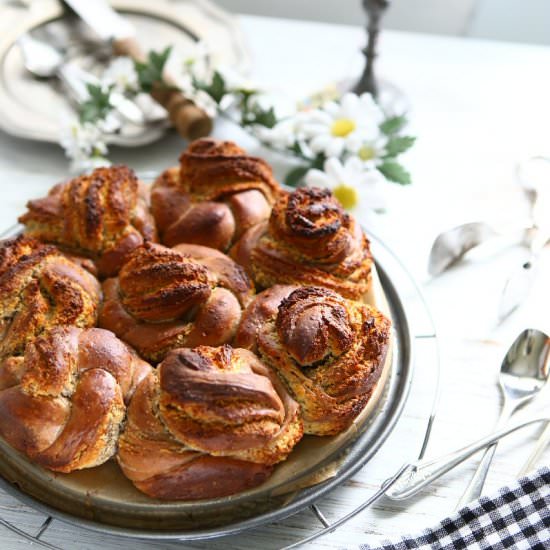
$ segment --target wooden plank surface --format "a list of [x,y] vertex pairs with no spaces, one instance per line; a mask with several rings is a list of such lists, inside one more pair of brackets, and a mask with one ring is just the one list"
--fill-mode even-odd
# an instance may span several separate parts
[[[389,244],[422,283],[438,329],[442,368],[442,390],[440,406],[428,453],[435,455],[451,450],[489,432],[497,419],[500,398],[496,384],[497,369],[509,343],[524,328],[531,325],[550,332],[550,287],[546,282],[550,274],[550,256],[547,249],[542,259],[541,273],[525,306],[501,328],[494,325],[499,293],[509,271],[522,260],[525,252],[516,247],[477,262],[472,260],[431,282],[424,271],[430,243],[440,229],[478,218],[508,224],[527,214],[526,206],[512,174],[517,159],[547,151],[550,140],[550,76],[540,68],[550,64],[550,49],[393,32],[386,32],[381,39],[380,71],[403,90],[411,102],[411,131],[419,137],[417,146],[408,154],[407,163],[414,176],[414,185],[404,189],[389,186],[391,207],[387,215],[374,220],[362,210],[356,214]],[[364,39],[360,28],[245,17],[241,20],[256,62],[255,73],[263,83],[290,91],[299,97],[334,79],[348,76],[359,69],[360,59],[357,52]],[[382,501],[334,533],[310,546],[318,548],[339,548],[386,535],[414,531],[434,523],[453,510],[475,468],[477,460],[471,459],[407,503]],[[155,544],[106,536],[54,521],[43,539],[64,549],[90,549],[207,548],[276,549],[321,527],[311,511],[306,510],[287,520],[220,541]],[[417,452],[419,433],[430,397],[429,381],[417,376],[414,402],[410,402],[403,418],[378,455],[361,472],[318,504],[329,519],[336,519],[369,496],[390,473]],[[10,226],[28,198],[44,193],[51,184],[63,177],[67,163],[56,146],[29,143],[0,134],[1,229]],[[540,429],[534,428],[506,440],[499,446],[486,488],[490,492],[513,480]],[[160,169],[174,163],[183,145],[177,137],[171,136],[146,150],[114,150],[114,161],[127,163],[137,169]],[[0,516],[29,532],[36,532],[44,518],[6,494],[0,493]],[[29,544],[0,526],[0,547],[11,550],[27,548]],[[236,128],[218,123],[215,135],[235,139],[253,150],[253,144]],[[550,401],[548,391],[539,401],[540,408]],[[548,449],[540,463],[548,464],[550,456]],[[280,159],[274,159],[277,170],[282,174]],[[431,359],[418,356],[419,365]]]

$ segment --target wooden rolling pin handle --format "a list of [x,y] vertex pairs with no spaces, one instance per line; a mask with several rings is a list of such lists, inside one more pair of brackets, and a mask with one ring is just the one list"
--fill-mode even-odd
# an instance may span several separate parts
[[[186,139],[192,140],[209,135],[212,130],[212,120],[205,111],[200,108],[191,100],[187,98],[179,91],[163,87],[159,85],[153,89],[151,93],[152,97],[167,110],[171,121],[179,134]],[[128,56],[137,61],[144,62],[147,58],[138,43],[133,37],[128,38],[113,40],[113,51],[118,55]],[[169,86],[173,81],[167,74],[164,79]]]

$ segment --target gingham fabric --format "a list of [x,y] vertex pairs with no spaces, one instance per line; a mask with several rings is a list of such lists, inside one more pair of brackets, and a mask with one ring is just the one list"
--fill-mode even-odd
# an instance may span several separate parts
[[499,550],[507,549],[550,550],[550,468],[544,468],[528,476],[521,478],[513,484],[500,490],[497,494],[490,497],[482,497],[432,528],[428,529],[417,535],[393,537],[378,543],[363,544],[359,546],[359,550],[401,550],[416,549],[455,550],[466,549]]

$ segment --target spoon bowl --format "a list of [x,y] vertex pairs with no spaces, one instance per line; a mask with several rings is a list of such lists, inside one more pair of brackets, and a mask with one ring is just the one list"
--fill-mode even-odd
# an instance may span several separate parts
[[500,234],[485,222],[473,222],[463,224],[443,232],[438,235],[433,244],[430,253],[428,265],[428,270],[430,274],[434,276],[440,274],[464,257],[466,253],[488,240]]
[[504,395],[516,400],[529,400],[542,389],[548,380],[550,365],[550,338],[543,332],[533,329],[527,329],[518,336],[508,351],[502,363],[499,379],[499,384]]
[[[502,428],[514,412],[537,396],[549,380],[550,360],[550,337],[543,332],[535,329],[527,329],[520,333],[509,349],[502,361],[499,378],[499,384],[504,400],[499,419],[496,428]],[[487,448],[475,473],[460,501],[457,510],[480,496],[496,449],[496,443]]]
[[[75,97],[77,103],[82,103],[89,99],[89,93],[87,85],[101,86],[101,81],[91,73],[82,69],[73,63],[66,62],[63,54],[47,43],[37,39],[28,34],[23,34],[17,41],[22,53],[25,67],[31,74],[42,79],[58,77]],[[144,114],[135,102],[125,97],[121,92],[111,91],[109,100],[114,109],[128,122],[142,128],[146,123]],[[120,122],[112,121],[110,126],[117,131],[120,127]]]

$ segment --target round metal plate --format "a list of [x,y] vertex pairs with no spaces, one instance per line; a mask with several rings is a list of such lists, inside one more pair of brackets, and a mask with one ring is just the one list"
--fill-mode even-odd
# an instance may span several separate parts
[[[67,58],[89,71],[99,73],[111,56],[110,45],[99,42],[92,30],[75,16],[63,12],[62,3],[55,0],[43,0],[30,3],[28,7],[5,5],[0,22],[0,128],[10,134],[29,139],[58,143],[61,128],[65,121],[75,115],[66,93],[55,79],[38,80],[26,71],[20,50],[15,41],[23,34],[29,32],[37,39],[44,41],[65,52]],[[168,63],[175,74],[199,40],[206,44],[213,63],[220,63],[245,73],[249,66],[249,57],[238,24],[234,18],[207,0],[197,0],[193,2],[162,0],[113,0],[112,3],[136,28],[139,41],[144,51],[159,51],[170,45],[174,51]],[[168,125],[164,120],[144,128],[130,124],[123,125],[120,133],[106,135],[107,142],[123,146],[138,146],[158,140],[167,131]]]
[[[391,309],[395,335],[392,374],[386,386],[384,398],[379,401],[376,409],[365,424],[364,429],[354,441],[344,449],[345,453],[339,464],[338,475],[324,482],[295,492],[290,499],[288,495],[264,495],[261,501],[251,499],[245,494],[232,496],[226,504],[240,509],[239,517],[218,524],[197,529],[155,530],[112,526],[92,520],[79,518],[42,503],[24,493],[17,487],[0,478],[0,486],[20,500],[42,512],[68,523],[101,532],[128,537],[151,539],[193,540],[213,538],[240,532],[244,530],[282,519],[308,506],[342,483],[360,469],[380,448],[394,427],[405,405],[413,377],[413,335],[400,293],[395,282],[409,277],[392,254],[378,239],[372,238],[372,244],[382,285]],[[426,442],[426,430],[418,435]],[[209,504],[199,503],[195,505],[202,509]],[[188,512],[192,515],[192,504]],[[217,504],[213,502],[212,507],[216,508]]]

